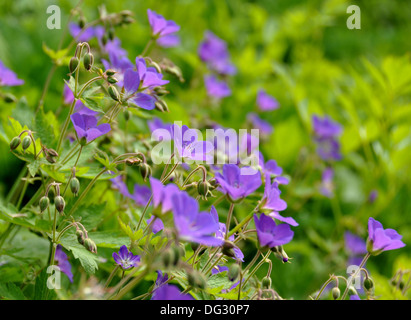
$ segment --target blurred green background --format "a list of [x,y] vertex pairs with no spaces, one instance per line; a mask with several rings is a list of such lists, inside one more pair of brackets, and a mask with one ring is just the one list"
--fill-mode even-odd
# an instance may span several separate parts
[[[376,294],[386,298],[401,298],[400,294],[389,286],[389,280],[399,268],[411,269],[410,246],[411,228],[411,63],[410,58],[411,2],[386,0],[349,1],[341,0],[277,0],[243,1],[235,0],[177,1],[97,1],[85,0],[80,8],[89,21],[98,17],[97,7],[104,3],[109,13],[128,9],[134,13],[135,23],[116,30],[116,36],[120,38],[132,61],[143,49],[149,39],[150,32],[146,10],[150,8],[180,25],[181,46],[168,49],[156,49],[152,54],[153,58],[166,56],[182,69],[186,82],[172,81],[167,87],[170,92],[166,100],[172,112],[161,117],[167,121],[182,120],[191,123],[211,119],[227,127],[243,128],[247,113],[256,110],[255,97],[261,87],[279,100],[280,109],[263,115],[274,127],[274,132],[261,147],[266,159],[275,159],[291,179],[291,184],[282,187],[282,197],[289,203],[285,215],[293,216],[300,224],[295,230],[295,238],[286,248],[292,264],[273,263],[273,287],[285,298],[304,299],[318,289],[331,273],[345,274],[347,253],[344,249],[343,232],[348,230],[366,239],[368,218],[373,217],[402,234],[407,247],[372,258],[366,266],[378,280]],[[76,1],[55,1],[19,0],[0,3],[0,60],[25,80],[25,85],[6,90],[27,99],[27,108],[34,112],[52,63],[43,50],[43,43],[55,50],[61,40],[70,10]],[[197,50],[206,30],[210,30],[227,42],[232,60],[239,72],[228,80],[233,94],[216,106],[208,105],[202,78],[207,69],[197,55]],[[330,200],[317,192],[324,164],[315,156],[311,120],[312,114],[329,115],[345,127],[341,139],[343,160],[335,163],[335,196]],[[6,195],[23,163],[9,153],[8,141],[2,139],[0,145],[0,189],[2,197]],[[54,111],[62,105],[63,79],[67,79],[67,69],[64,65],[54,74],[44,106],[45,111]],[[46,28],[47,7],[53,4],[60,5],[62,16],[62,30],[50,30]],[[29,122],[30,112],[15,111],[16,105],[0,102],[0,115],[3,127],[10,115]],[[361,9],[361,30],[350,30],[346,27],[347,7],[356,3]],[[243,245],[246,259],[252,259],[254,247]],[[373,189],[379,191],[375,203],[369,203],[368,196]],[[72,40],[68,34],[64,39],[65,46]],[[238,215],[247,213],[248,208],[240,209]]]

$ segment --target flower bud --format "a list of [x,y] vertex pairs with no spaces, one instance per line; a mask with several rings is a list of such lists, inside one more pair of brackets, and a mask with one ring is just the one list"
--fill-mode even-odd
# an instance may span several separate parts
[[334,300],[337,300],[340,296],[340,289],[338,287],[334,287],[332,290],[332,296]]
[[86,23],[86,21],[84,17],[85,16],[81,16],[79,19],[79,26],[82,30],[83,29]]
[[118,81],[115,77],[111,76],[110,75],[107,79],[107,80],[110,84],[114,84],[118,82]]
[[165,268],[167,268],[171,265],[173,264],[174,260],[174,251],[172,248],[168,248],[163,252],[162,257],[162,261]]
[[191,286],[194,288],[205,289],[207,285],[204,276],[199,272],[194,270],[188,273],[188,279],[187,279],[190,286]]
[[266,277],[263,278],[261,284],[263,289],[270,289],[272,284],[272,282],[271,277],[266,276]]
[[22,141],[22,146],[23,150],[26,150],[30,146],[32,141],[30,137],[29,136],[25,136]]
[[174,248],[173,246],[173,251],[174,259],[172,261],[173,266],[177,266],[181,256],[182,256],[182,248],[179,246],[175,246]]
[[165,101],[160,99],[155,102],[155,106],[156,110],[157,110],[161,112],[169,112],[168,106]]
[[207,181],[200,180],[197,185],[197,190],[199,195],[200,195],[205,199],[207,199],[207,196],[209,192],[209,185]]
[[63,197],[61,196],[56,196],[54,200],[55,206],[58,212],[61,213],[64,211],[65,205],[65,201]]
[[85,240],[84,237],[84,232],[82,230],[78,229],[76,232],[77,240],[81,245],[84,245]]
[[79,59],[76,57],[72,57],[70,60],[69,65],[69,69],[70,73],[72,73],[76,71],[78,67],[79,63]]
[[49,196],[44,196],[40,199],[39,204],[40,208],[40,212],[42,213],[48,208],[50,201],[48,197]]
[[79,180],[75,177],[73,177],[70,182],[70,188],[72,193],[76,196],[77,196],[80,188],[80,184]]
[[116,71],[112,69],[107,69],[105,72],[107,76],[112,76],[116,74]]
[[93,54],[88,52],[88,53],[85,54],[83,58],[83,63],[86,70],[89,71],[92,67],[94,62],[94,58]]
[[116,101],[120,101],[120,96],[117,90],[114,86],[110,85],[108,88],[108,92],[111,98]]
[[374,287],[374,283],[372,279],[370,278],[366,278],[363,283],[364,288],[368,291],[369,291]]
[[89,251],[93,253],[97,253],[97,247],[95,243],[90,238],[86,238],[84,241],[84,247]]
[[115,33],[114,28],[110,28],[107,33],[108,34],[108,38],[111,40],[113,40],[115,36]]
[[240,266],[237,264],[232,264],[229,268],[227,275],[228,279],[232,282],[234,282],[238,277],[240,273]]
[[126,109],[124,113],[124,117],[127,122],[129,120],[131,116],[131,112],[130,111]]
[[351,285],[349,288],[348,293],[350,295],[358,295],[358,293],[354,287],[354,286]]
[[271,248],[271,250],[277,258],[281,260],[284,263],[289,262],[289,258],[283,247],[284,246],[278,246]]
[[6,103],[10,103],[15,102],[17,101],[16,97],[10,93],[5,93],[7,94],[4,94],[3,98]]
[[227,256],[233,258],[235,258],[234,245],[231,241],[225,240],[222,247],[222,253]]
[[155,94],[158,96],[163,96],[168,94],[170,92],[168,91],[164,88],[160,86],[155,88],[154,87]]
[[19,146],[21,142],[21,138],[18,136],[17,136],[13,138],[10,143],[10,149],[13,150],[14,150]]
[[102,44],[105,46],[107,44],[108,40],[107,34],[105,32],[102,37]]
[[152,170],[150,166],[146,163],[141,163],[140,166],[140,173],[144,181],[150,176],[151,176]]

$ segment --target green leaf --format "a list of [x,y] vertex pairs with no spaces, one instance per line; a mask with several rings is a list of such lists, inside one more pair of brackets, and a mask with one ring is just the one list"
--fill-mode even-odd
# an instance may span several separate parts
[[42,47],[44,52],[50,57],[55,64],[59,66],[63,65],[64,62],[66,62],[66,55],[68,51],[67,49],[68,48],[57,51],[56,51],[50,48],[43,42],[43,43]]
[[42,144],[50,148],[55,147],[56,143],[56,137],[59,133],[59,124],[56,117],[54,113],[50,111],[45,114],[42,108],[36,113],[34,122],[35,126],[35,137],[40,137]]
[[11,283],[0,283],[0,297],[4,299],[11,300],[26,300],[26,298],[20,288],[18,288],[15,284],[10,282]]
[[56,294],[54,290],[50,290],[47,285],[48,278],[53,275],[47,273],[47,269],[45,267],[38,276],[37,276],[35,284],[34,292],[34,296],[33,300],[52,300],[56,299]]

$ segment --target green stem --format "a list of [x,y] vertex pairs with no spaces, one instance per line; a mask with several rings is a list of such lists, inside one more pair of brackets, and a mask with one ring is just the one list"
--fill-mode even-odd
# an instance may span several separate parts
[[269,250],[267,254],[264,257],[256,266],[251,272],[250,274],[247,278],[243,284],[243,288],[245,285],[255,273],[266,261],[271,253],[271,250]]
[[147,43],[141,54],[142,57],[146,56],[151,50],[155,41],[153,38],[150,38],[150,39]]
[[241,228],[246,224],[252,219],[257,208],[256,208],[246,216],[246,218],[237,225],[228,233],[228,237],[229,237],[239,230]]
[[[231,203],[230,206],[227,217],[226,226],[226,231],[229,230],[230,225],[233,212],[235,203]],[[229,236],[228,232],[226,232],[225,237],[226,241],[227,240]]]
[[148,272],[148,269],[145,269],[143,272],[132,280],[118,292],[116,296],[113,297],[113,300],[119,300],[136,285],[145,277]]
[[28,172],[25,179],[22,191],[21,190],[20,196],[18,200],[18,202],[16,206],[17,209],[19,210],[21,204],[26,191],[28,186],[28,182],[30,174],[29,172]]
[[[64,197],[65,194],[71,181],[73,177],[73,171],[72,171],[69,179],[66,185],[62,195]],[[79,150],[78,156],[74,165],[74,168],[76,168],[78,162],[83,148],[83,146],[81,146]]]
[[55,208],[54,213],[54,217],[52,233],[52,251],[50,259],[50,265],[54,265],[55,254],[56,250],[57,243],[56,242],[56,231],[57,215],[57,211]]
[[371,256],[370,253],[367,253],[363,259],[360,265],[356,270],[353,276],[352,275],[350,279],[348,282],[345,290],[341,298],[341,300],[344,300],[346,297],[353,280],[357,277],[358,274],[364,266],[370,256]]

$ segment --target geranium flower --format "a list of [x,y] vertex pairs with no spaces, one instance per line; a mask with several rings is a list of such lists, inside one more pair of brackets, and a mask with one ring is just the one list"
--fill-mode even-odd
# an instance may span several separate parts
[[373,255],[377,255],[385,251],[392,250],[404,247],[406,245],[401,241],[402,237],[396,230],[392,229],[384,229],[380,222],[370,217],[368,223],[368,228],[369,236],[367,240],[367,249],[369,253]]
[[260,219],[255,213],[254,220],[257,232],[258,239],[261,247],[266,247],[271,248],[289,243],[292,240],[294,233],[290,228],[289,224],[282,224],[276,225],[275,221],[270,217],[266,216],[265,214],[261,214]]
[[180,26],[175,23],[175,22],[171,20],[167,20],[161,15],[149,9],[147,10],[148,18],[152,31],[152,35],[156,40],[157,44],[163,47],[171,47],[179,45],[180,41],[179,37],[175,33],[180,30]]
[[162,284],[154,291],[151,300],[194,300],[194,298],[189,294],[182,294],[178,288],[177,286],[169,284]]
[[0,61],[0,86],[16,86],[24,84],[24,80],[18,79],[16,73],[9,69]]
[[[164,225],[161,219],[157,217],[155,221],[152,223],[151,228],[152,232],[155,234],[164,229]],[[146,221],[147,225],[148,225],[152,222],[155,217],[153,216]]]
[[231,90],[225,81],[221,81],[217,79],[214,75],[210,75],[204,77],[205,84],[207,92],[208,95],[215,98],[220,99],[231,95]]
[[317,154],[324,160],[340,160],[342,157],[340,153],[340,145],[337,139],[342,131],[342,127],[336,122],[327,116],[321,118],[315,115],[312,118],[313,123],[314,139],[317,145]]
[[106,123],[101,124],[97,126],[97,118],[91,115],[82,114],[78,113],[73,113],[70,117],[73,124],[79,141],[86,142],[88,143],[103,135],[107,133],[111,130],[110,124]]
[[241,170],[238,165],[232,164],[223,164],[223,172],[222,174],[218,172],[216,173],[215,177],[220,186],[220,190],[224,193],[228,195],[230,199],[234,201],[245,197],[252,193],[260,187],[262,182],[261,179],[261,175],[258,170],[255,174],[247,175],[242,175]]
[[269,111],[274,110],[279,108],[279,104],[277,100],[272,96],[268,94],[262,89],[260,89],[257,94],[257,104],[260,110],[263,111]]
[[208,246],[221,246],[224,242],[223,240],[216,237],[213,235],[219,230],[219,226],[213,218],[211,214],[207,212],[199,212],[199,206],[197,201],[185,192],[179,192],[172,197],[174,223],[179,239],[202,244]]
[[115,71],[115,78],[119,81],[115,84],[121,88],[123,85],[123,80],[126,70],[131,69],[134,67],[133,63],[128,59],[126,55],[122,55],[117,51],[111,51],[108,53],[109,59],[109,61],[102,59],[101,60],[103,64],[105,69],[111,69]]
[[59,243],[56,248],[55,256],[54,258],[56,262],[57,260],[57,265],[64,274],[66,274],[70,281],[71,282],[73,282],[73,275],[71,271],[71,265],[68,260],[68,256],[66,254],[63,250],[61,245]]
[[252,112],[247,115],[247,119],[252,125],[254,129],[258,129],[262,135],[271,135],[274,129],[270,123],[260,118],[257,114]]
[[138,92],[139,86],[140,88],[140,83],[141,79],[138,71],[134,71],[131,69],[127,69],[124,74],[124,95],[123,101],[127,101],[129,103],[136,105],[141,108],[148,110],[151,110],[155,108],[155,103],[156,99],[152,96],[146,93]]
[[171,210],[173,206],[172,203],[172,196],[175,194],[180,192],[180,189],[176,185],[172,183],[165,185],[159,180],[153,177],[149,178],[151,186],[153,198],[153,204],[154,208],[161,207],[161,213],[165,213]]
[[236,73],[236,67],[230,63],[229,58],[230,60],[226,42],[218,37],[210,31],[206,31],[204,38],[199,47],[198,53],[201,60],[205,62],[211,70],[213,70],[221,74],[231,75]]
[[117,252],[113,252],[112,256],[116,263],[118,265],[124,270],[126,270],[137,266],[140,262],[140,257],[137,255],[133,255],[133,253],[132,252],[128,250],[127,246],[123,245],[120,249],[118,253]]
[[91,26],[87,28],[82,32],[81,33],[82,29],[76,22],[71,22],[68,27],[69,31],[73,38],[77,38],[78,42],[87,42],[92,38],[95,36],[95,27]]
[[333,180],[334,175],[334,171],[332,168],[328,167],[323,171],[322,175],[322,179],[320,189],[320,193],[329,198],[333,196],[334,185]]

